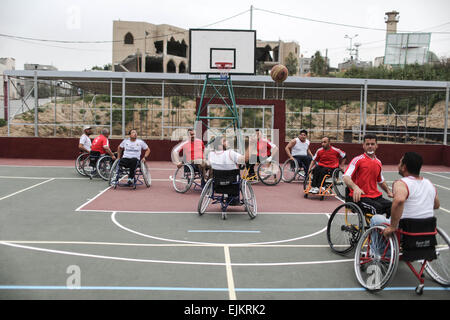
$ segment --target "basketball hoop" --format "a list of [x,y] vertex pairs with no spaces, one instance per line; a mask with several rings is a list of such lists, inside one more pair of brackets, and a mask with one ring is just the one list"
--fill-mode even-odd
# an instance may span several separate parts
[[216,62],[215,64],[220,73],[220,78],[223,80],[227,80],[229,77],[229,73],[232,67],[232,63],[230,62]]

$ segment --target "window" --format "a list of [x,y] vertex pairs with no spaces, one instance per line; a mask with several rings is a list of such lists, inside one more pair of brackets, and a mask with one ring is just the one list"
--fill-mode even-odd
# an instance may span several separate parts
[[133,35],[129,32],[125,35],[124,40],[124,44],[134,44],[134,39]]

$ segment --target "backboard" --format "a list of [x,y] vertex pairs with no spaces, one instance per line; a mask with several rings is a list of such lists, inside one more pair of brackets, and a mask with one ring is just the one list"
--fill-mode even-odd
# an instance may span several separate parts
[[232,63],[229,74],[244,75],[254,75],[256,72],[256,61],[255,57],[256,39],[256,31],[252,30],[205,29],[189,29],[190,36],[189,71],[192,74],[220,74],[221,72],[217,65],[218,62]]

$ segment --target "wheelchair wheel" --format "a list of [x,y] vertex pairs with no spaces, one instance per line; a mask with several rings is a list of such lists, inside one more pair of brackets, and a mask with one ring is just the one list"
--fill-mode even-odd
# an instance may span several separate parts
[[151,186],[151,177],[150,172],[148,169],[147,163],[142,161],[140,163],[140,167],[141,173],[143,177],[144,182],[147,188]]
[[381,234],[386,226],[374,226],[366,231],[362,236],[359,241],[356,248],[354,263],[354,268],[357,280],[363,287],[370,291],[379,291],[385,288],[395,273],[397,269],[399,261],[399,249],[397,237],[394,233],[388,240]]
[[450,286],[450,238],[443,230],[438,227],[437,229],[436,240],[437,240],[436,251],[437,259],[427,262],[425,269],[426,273],[435,281],[440,284],[446,286]]
[[111,157],[107,155],[108,156],[101,156],[97,162],[96,167],[98,173],[101,178],[106,181],[109,181],[111,168],[113,164],[112,158]]
[[247,212],[251,219],[255,218],[257,214],[257,207],[256,198],[252,187],[250,183],[246,180],[242,180],[241,185],[241,191],[244,204]]
[[116,159],[113,164],[110,171],[109,181],[109,185],[114,187],[115,189],[119,181],[121,177],[117,178],[118,172],[118,165],[120,161],[120,159]]
[[327,226],[327,238],[330,248],[335,252],[339,254],[345,254],[351,251],[356,245],[364,229],[363,214],[360,209],[355,203],[347,202],[337,207],[330,216]]
[[277,162],[273,161],[269,162],[266,162],[262,163],[258,166],[257,173],[258,178],[263,184],[272,186],[278,184],[280,181],[282,177],[282,171],[281,167]]
[[89,163],[89,153],[81,153],[77,158],[75,162],[75,168],[78,173],[83,176],[86,176],[86,174],[84,171],[84,166],[86,161],[88,165]]
[[179,193],[183,193],[187,192],[190,188],[194,180],[194,174],[195,176],[194,170],[192,166],[187,164],[185,164],[181,167],[176,169],[176,170],[172,178],[173,188],[174,186],[175,191]]
[[96,169],[96,165],[98,163],[98,159],[96,163],[96,164],[91,166],[91,160],[89,154],[85,160],[84,162],[83,160],[82,166],[82,170],[85,176],[89,177],[91,179],[95,176],[97,172]]
[[288,159],[283,163],[282,168],[282,180],[285,182],[289,183],[293,181],[299,172],[299,167],[298,162],[296,159],[292,160]]
[[198,209],[197,210],[199,215],[203,215],[205,212],[211,200],[211,198],[213,191],[213,180],[209,179],[206,183],[201,193],[200,198],[198,205]]
[[340,199],[345,201],[345,192],[346,186],[343,180],[343,172],[342,170],[338,168],[333,171],[332,176],[333,185],[333,189],[336,194]]

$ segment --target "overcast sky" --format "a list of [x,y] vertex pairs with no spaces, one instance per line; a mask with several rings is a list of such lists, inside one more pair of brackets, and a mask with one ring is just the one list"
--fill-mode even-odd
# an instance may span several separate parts
[[[367,0],[361,1],[339,0],[306,1],[296,0],[230,0],[225,1],[207,0],[119,0],[0,0],[0,34],[40,39],[79,41],[112,41],[112,20],[142,21],[157,24],[168,24],[187,29],[206,26],[241,13],[243,14],[223,22],[212,25],[210,28],[229,29],[250,29],[250,13],[246,12],[253,4],[253,28],[257,33],[257,38],[263,40],[298,41],[302,55],[311,56],[317,49],[325,56],[327,48],[331,64],[334,68],[348,56],[349,40],[343,37],[347,34],[352,37],[359,34],[353,41],[361,43],[359,59],[372,62],[375,57],[384,55],[385,24],[384,13],[393,9],[401,13],[397,31],[413,31],[436,32],[432,34],[430,49],[440,57],[450,57],[450,0]],[[59,43],[13,39],[0,37],[0,57],[15,57],[17,70],[22,70],[25,63],[52,64],[60,70],[77,71],[88,69],[95,65],[103,65],[112,62],[112,43],[90,44]],[[301,20],[286,15],[383,30],[379,31]],[[284,15],[277,15],[266,11],[273,11]]]

